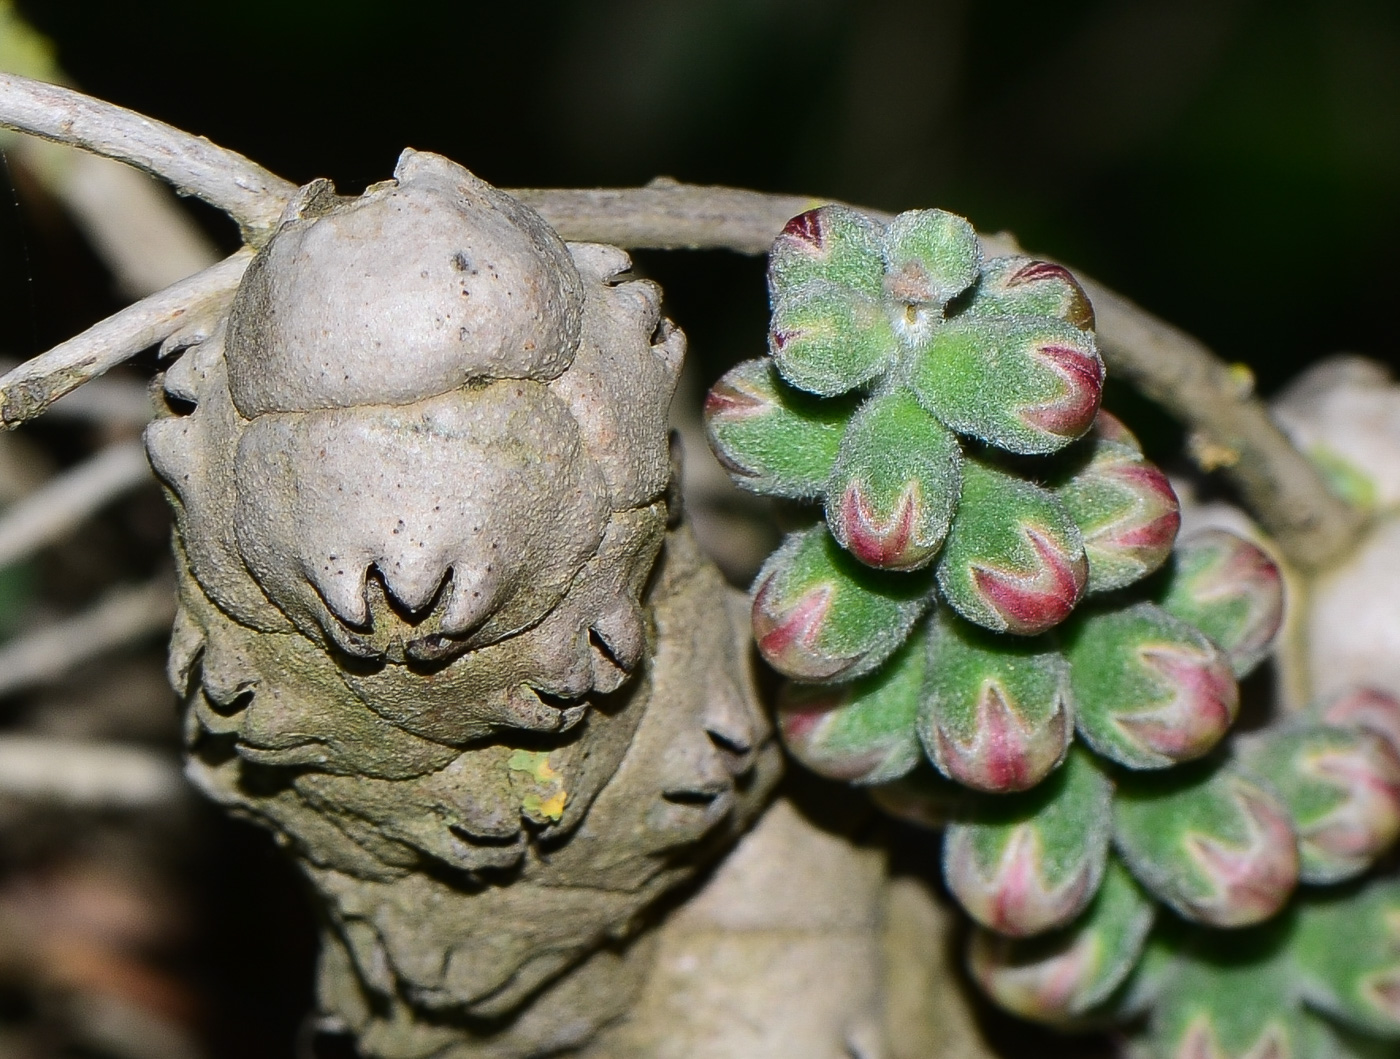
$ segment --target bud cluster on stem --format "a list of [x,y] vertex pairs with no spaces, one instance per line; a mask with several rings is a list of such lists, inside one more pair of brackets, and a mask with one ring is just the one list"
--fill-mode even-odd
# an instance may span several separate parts
[[[789,681],[779,700],[780,729],[790,754],[821,775],[867,787],[881,810],[943,832],[942,871],[949,891],[976,923],[967,954],[973,980],[1006,1009],[1052,1025],[1075,1026],[1144,1015],[1148,1050],[1163,1059],[1247,1059],[1368,1054],[1372,1039],[1400,1040],[1400,890],[1355,882],[1400,838],[1400,701],[1359,691],[1229,740],[1241,703],[1239,683],[1268,656],[1284,620],[1283,576],[1264,547],[1221,529],[1178,539],[1180,508],[1170,484],[1125,425],[1098,407],[1105,375],[1095,346],[1093,310],[1078,281],[1061,266],[1019,257],[983,260],[971,225],[941,210],[910,211],[883,225],[847,207],[829,206],[794,217],[773,246],[768,270],[773,313],[768,356],[740,364],[717,383],[706,405],[707,434],[721,462],[744,489],[813,503],[813,523],[792,533],[764,565],[754,585],[752,619],[760,654]],[[1345,952],[1323,942],[1328,925],[1353,913],[1371,932]]]

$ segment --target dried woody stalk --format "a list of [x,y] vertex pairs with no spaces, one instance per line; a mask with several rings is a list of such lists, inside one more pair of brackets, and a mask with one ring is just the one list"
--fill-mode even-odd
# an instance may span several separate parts
[[[1323,568],[1348,550],[1361,528],[1362,515],[1331,493],[1314,467],[1288,441],[1241,378],[1199,341],[1107,288],[1085,280],[1098,317],[1097,334],[1108,366],[1209,441],[1212,454],[1292,562],[1305,568]],[[129,162],[226,211],[240,224],[253,247],[264,241],[294,193],[294,186],[244,158],[198,137],[76,92],[14,76],[0,75],[0,124]],[[750,254],[763,253],[789,217],[830,200],[720,187],[686,185],[665,179],[634,189],[513,189],[509,193],[537,210],[567,240],[608,242],[629,249],[727,249]],[[164,341],[180,327],[177,306],[204,307],[235,289],[249,258],[242,252],[217,266],[145,300],[0,379],[0,414],[9,427],[37,415],[59,396],[153,343]]]

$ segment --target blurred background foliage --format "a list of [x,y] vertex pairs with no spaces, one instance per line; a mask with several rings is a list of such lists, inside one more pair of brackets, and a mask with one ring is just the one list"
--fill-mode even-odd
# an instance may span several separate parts
[[[829,196],[891,210],[936,205],[965,214],[982,230],[1011,229],[1027,248],[1064,259],[1202,338],[1225,358],[1250,364],[1267,394],[1318,356],[1346,349],[1393,362],[1400,350],[1400,4],[1390,0],[1000,0],[538,0],[522,4],[465,0],[16,0],[76,86],[229,145],[296,182],[329,175],[347,193],[388,176],[402,146],[443,152],[499,186],[637,185],[658,176]],[[289,1059],[311,1054],[296,1027],[309,1005],[314,928],[291,873],[264,838],[201,805],[163,819],[92,819],[16,810],[0,798],[0,943],[6,938],[6,911],[45,893],[41,922],[77,920],[73,894],[99,893],[111,907],[118,884],[66,890],[52,879],[92,879],[91,864],[147,865],[117,874],[167,922],[138,958],[158,970],[197,1046],[168,1054]],[[35,354],[124,304],[110,276],[62,211],[19,166],[5,167],[13,193],[0,199],[0,356]],[[706,253],[637,255],[639,267],[666,285],[669,312],[688,332],[699,369],[694,391],[732,363],[761,353],[767,308],[760,260]],[[26,583],[1,583],[0,625],[21,610],[64,610],[115,580],[168,563],[164,509],[150,488],[25,568]],[[84,668],[60,685],[3,706],[7,726],[176,744],[173,698],[161,685],[159,643],[122,667]],[[123,1056],[121,1048],[72,1037],[49,992],[35,989],[0,944],[0,1056]],[[97,430],[40,424],[15,439],[44,467],[64,467],[107,440]],[[1178,438],[1137,402],[1127,415],[1165,457]],[[191,204],[196,219],[228,249],[237,237],[224,218]],[[12,1047],[6,1026],[41,1026]],[[104,980],[131,980],[124,963]]]

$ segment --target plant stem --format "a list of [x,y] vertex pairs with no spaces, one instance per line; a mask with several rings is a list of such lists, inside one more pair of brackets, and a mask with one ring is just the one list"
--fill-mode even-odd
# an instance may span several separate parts
[[226,310],[254,251],[246,247],[217,264],[132,305],[0,377],[0,423],[11,428],[41,414],[52,402],[142,351],[183,332],[190,333]]
[[[1084,283],[1097,312],[1100,343],[1107,364],[1196,431],[1206,467],[1222,467],[1289,559],[1305,569],[1326,567],[1349,548],[1362,528],[1363,516],[1329,491],[1319,473],[1288,441],[1241,378],[1198,341],[1092,281]],[[0,74],[0,125],[134,164],[228,212],[242,227],[248,244],[257,247],[270,235],[296,187],[240,155],[165,124],[71,90],[8,74]],[[829,200],[720,187],[687,185],[660,178],[642,189],[518,189],[510,192],[535,208],[568,240],[607,242],[630,248],[685,249],[719,248],[761,254],[789,217]],[[37,415],[55,398],[169,334],[139,340],[154,331],[147,317],[158,299],[165,316],[188,307],[175,299],[227,294],[223,284],[240,276],[247,259],[239,255],[128,309],[0,380],[0,417],[9,425]],[[993,237],[983,241],[998,253],[1008,249],[1005,239]]]
[[[1364,526],[1364,515],[1331,492],[1315,467],[1292,444],[1272,420],[1264,403],[1254,395],[1248,374],[1223,362],[1197,339],[1150,314],[1122,296],[1079,275],[1096,311],[1099,345],[1106,364],[1194,431],[1203,468],[1223,470],[1290,561],[1306,569],[1324,568],[1349,549]],[[833,200],[718,187],[687,185],[663,179],[637,189],[513,189],[508,192],[533,207],[567,240],[606,242],[632,249],[727,249],[744,253],[763,253],[790,217]],[[983,238],[988,253],[1015,252],[1015,246],[1003,235]],[[873,217],[888,220],[889,214],[863,209]]]
[[9,74],[0,74],[0,126],[80,148],[127,163],[172,183],[179,192],[197,197],[228,213],[242,228],[245,240],[256,247],[270,236],[295,186],[237,153],[218,146],[206,139],[73,90]]

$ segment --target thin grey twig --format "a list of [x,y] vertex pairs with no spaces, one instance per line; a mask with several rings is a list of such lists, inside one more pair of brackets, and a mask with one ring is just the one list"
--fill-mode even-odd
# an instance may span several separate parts
[[[1081,276],[1097,313],[1099,341],[1107,366],[1198,433],[1204,466],[1226,472],[1288,559],[1305,568],[1324,568],[1350,548],[1364,524],[1364,516],[1330,491],[1319,473],[1276,426],[1248,383],[1199,341],[1104,287]],[[516,189],[508,192],[535,208],[566,240],[607,242],[634,249],[727,249],[745,253],[763,253],[790,216],[833,200],[684,184],[662,179],[639,189]],[[992,253],[1007,252],[1006,240],[994,236],[983,241]],[[857,207],[877,218],[890,215]]]
[[29,735],[0,734],[0,796],[62,804],[74,808],[103,810],[159,807],[176,802],[187,794],[181,771],[173,756],[134,746],[66,740]]
[[226,308],[254,253],[247,246],[221,262],[132,305],[0,377],[0,421],[9,428],[36,417],[60,397],[142,351],[188,329],[194,320],[213,320]]
[[[103,377],[94,380],[58,400],[48,411],[48,416],[91,421],[116,430],[141,429],[153,416],[153,407],[147,386],[137,379]],[[11,358],[0,357],[0,375],[15,369],[21,363]]]
[[0,126],[73,146],[128,163],[172,183],[179,192],[195,196],[228,213],[241,226],[249,243],[259,245],[274,229],[283,209],[297,188],[241,155],[193,134],[73,90],[9,74],[0,74]]
[[[26,557],[38,549],[60,538],[111,500],[152,478],[143,447],[137,440],[112,445],[75,467],[55,477],[11,506],[0,517],[0,568]],[[0,688],[10,675],[0,671]]]
[[60,678],[81,664],[110,651],[169,631],[175,612],[175,590],[168,576],[160,576],[143,585],[112,589],[88,610],[15,638],[0,646],[0,696],[8,695]]
[[1330,491],[1319,472],[1278,427],[1264,402],[1254,396],[1251,376],[1222,362],[1199,340],[1138,307],[1128,299],[1092,281],[1083,281],[1095,309],[1100,349],[1109,368],[1197,433],[1192,445],[1196,458],[1206,470],[1219,469],[1233,481],[1242,498],[1290,561],[1312,570],[1325,567],[1352,547],[1365,523],[1365,515]]

